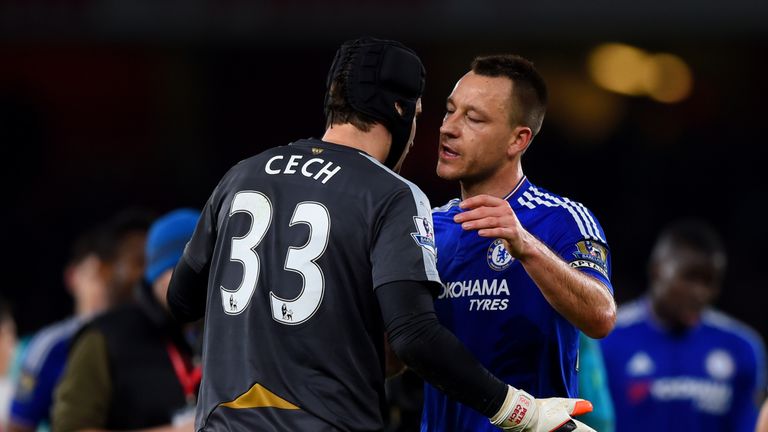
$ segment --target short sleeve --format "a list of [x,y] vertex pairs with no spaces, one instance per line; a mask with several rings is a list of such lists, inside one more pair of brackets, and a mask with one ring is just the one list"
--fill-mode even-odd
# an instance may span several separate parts
[[436,267],[436,257],[434,231],[430,203],[422,191],[410,184],[408,189],[403,188],[394,193],[384,205],[377,216],[371,252],[371,263],[373,271],[373,286],[377,287],[390,282],[403,280],[440,282]]
[[597,219],[589,210],[579,203],[570,202],[571,204],[560,212],[560,221],[557,225],[561,231],[555,237],[555,245],[550,245],[566,263],[572,267],[594,277],[604,284],[612,294],[613,288],[610,281],[611,267],[611,261],[610,250],[604,232]]

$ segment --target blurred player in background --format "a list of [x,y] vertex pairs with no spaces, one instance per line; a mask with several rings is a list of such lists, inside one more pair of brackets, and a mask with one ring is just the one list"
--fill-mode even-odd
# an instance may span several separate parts
[[730,432],[752,432],[755,427],[758,406],[765,387],[765,353],[762,340],[755,332],[736,320],[710,308],[720,291],[726,265],[726,254],[720,239],[712,227],[700,221],[680,221],[672,224],[661,233],[651,255],[649,271],[650,286],[647,296],[620,308],[615,332],[602,341],[610,388],[614,402],[618,432],[700,430]]
[[165,298],[171,274],[199,218],[199,211],[180,209],[163,216],[153,223],[147,235],[146,248],[147,266],[136,301],[111,310],[88,323],[73,342],[65,371],[56,390],[52,418],[53,430],[59,432],[86,430],[138,430],[151,428],[155,431],[193,431],[193,410],[200,372],[192,363],[192,351],[184,336],[181,328],[168,314]]
[[206,318],[203,351],[204,372],[196,418],[198,430],[380,431],[383,427],[385,363],[384,333],[388,333],[390,346],[403,362],[426,379],[483,414],[495,424],[514,431],[584,430],[568,415],[588,409],[588,403],[571,399],[534,400],[531,396],[507,385],[484,369],[435,318],[432,291],[441,289],[435,265],[434,237],[428,199],[419,188],[396,174],[413,140],[424,83],[424,68],[415,53],[397,42],[365,38],[343,44],[329,72],[326,102],[327,128],[322,139],[307,139],[263,152],[236,165],[222,179],[205,206],[201,220],[174,274],[169,291],[169,303],[178,319]]
[[74,299],[75,313],[72,317],[43,328],[30,341],[23,355],[20,375],[11,409],[10,432],[27,432],[36,430],[39,426],[46,427],[49,420],[53,391],[64,369],[72,338],[85,322],[114,304],[127,301],[125,292],[129,292],[139,279],[144,265],[144,241],[151,218],[142,211],[129,210],[118,214],[110,220],[80,236],[74,243],[70,260],[64,271],[64,283]]
[[[521,158],[542,126],[548,95],[544,81],[529,61],[514,55],[477,57],[447,99],[446,113],[441,127],[437,173],[441,178],[460,182],[461,196],[433,212],[438,257],[437,267],[444,286],[438,294],[435,306],[438,317],[492,373],[517,388],[524,388],[536,397],[575,397],[577,393],[577,367],[579,330],[592,337],[601,338],[610,332],[615,322],[615,308],[610,280],[610,259],[605,234],[593,214],[582,205],[533,185],[523,173]],[[424,390],[423,431],[470,431],[492,430],[482,414],[449,398],[442,390],[428,384]]]

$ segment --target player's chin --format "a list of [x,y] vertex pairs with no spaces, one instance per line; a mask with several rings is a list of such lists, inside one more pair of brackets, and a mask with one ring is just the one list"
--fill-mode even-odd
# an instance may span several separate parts
[[443,160],[442,158],[438,160],[436,171],[437,175],[441,178],[447,180],[452,181],[461,180],[461,174],[458,168],[453,164],[449,161]]

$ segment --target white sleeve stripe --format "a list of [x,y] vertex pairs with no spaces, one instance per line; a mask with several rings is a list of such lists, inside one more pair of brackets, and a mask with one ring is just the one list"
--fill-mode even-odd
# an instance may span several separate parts
[[518,202],[522,205],[523,205],[531,209],[534,209],[536,206],[530,202],[525,200],[524,199],[522,196],[518,198]]
[[[586,238],[590,238],[605,242],[596,223],[588,210],[580,203],[572,201],[566,198],[559,199],[546,193],[541,192],[533,186],[528,189],[539,195],[556,203],[556,206],[548,202],[545,204],[549,207],[559,206],[569,211],[579,227],[580,233]],[[520,204],[532,209],[536,207],[531,201],[541,204],[546,203],[539,198],[534,198],[527,191],[523,195],[530,200],[526,200],[521,197],[517,199]]]
[[585,214],[593,228],[596,235],[603,243],[607,244],[607,243],[601,233],[601,231],[598,226],[590,211],[581,203],[572,201],[565,199],[582,209],[583,213]]
[[556,203],[567,210],[573,217],[581,233],[584,238],[591,238],[599,241],[604,242],[601,237],[593,232],[592,228],[584,215],[578,207],[574,208],[568,204],[569,200],[564,201],[549,194],[539,191],[534,185],[529,188],[537,195],[543,197]]
[[525,191],[522,196],[524,196],[529,199],[529,200],[538,204],[544,205],[548,207],[558,207],[561,205],[551,202],[545,201],[537,197],[532,196],[529,192]]
[[566,198],[561,199],[540,191],[535,186],[531,186],[531,190],[537,195],[542,196],[555,202],[561,205],[569,211],[579,226],[579,229],[584,237],[597,239],[597,237],[592,230],[592,228],[587,222],[584,217],[584,215],[579,209],[574,206],[569,205],[570,201]]
[[604,243],[606,243],[602,237],[598,228],[595,222],[590,213],[581,203],[575,202],[567,198],[563,197],[563,200],[573,206],[581,214],[584,221],[587,226],[590,227],[590,231],[594,233],[594,237]]
[[593,228],[585,214],[584,211],[570,200],[568,198],[562,197],[563,202],[575,209],[579,214],[589,233],[593,238],[599,238],[596,232],[597,230]]

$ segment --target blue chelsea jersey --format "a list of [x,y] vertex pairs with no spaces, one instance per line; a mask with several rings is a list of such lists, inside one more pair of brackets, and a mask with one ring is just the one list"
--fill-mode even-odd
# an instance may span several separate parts
[[716,310],[707,310],[696,327],[680,333],[672,333],[662,328],[653,317],[648,298],[643,298],[619,308],[615,330],[602,341],[609,384],[615,408],[617,431],[626,432],[654,430],[662,432],[703,430],[737,432],[754,432],[758,411],[757,401],[765,387],[765,350],[760,336],[745,325]]
[[[578,330],[551,307],[521,264],[509,255],[499,240],[480,237],[475,231],[465,231],[452,219],[460,211],[457,198],[444,206],[433,210],[438,269],[443,285],[434,303],[439,320],[457,336],[487,369],[505,382],[539,397],[576,397],[577,393]],[[596,278],[612,293],[610,281],[610,256],[604,232],[592,213],[581,204],[551,193],[532,184],[524,177],[506,198],[524,228],[539,239],[571,266]],[[425,388],[421,431],[498,431],[483,415],[446,397],[443,393],[427,384]]]

